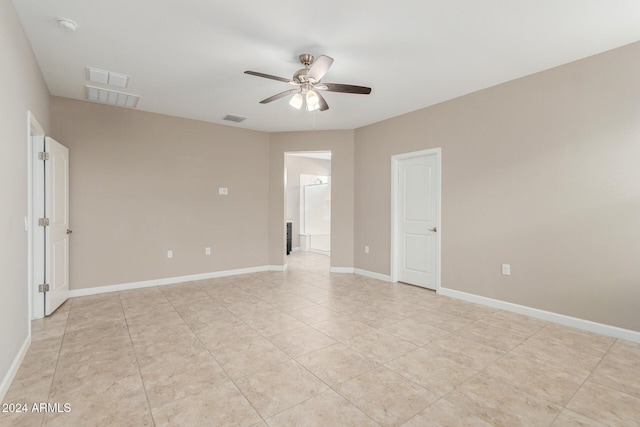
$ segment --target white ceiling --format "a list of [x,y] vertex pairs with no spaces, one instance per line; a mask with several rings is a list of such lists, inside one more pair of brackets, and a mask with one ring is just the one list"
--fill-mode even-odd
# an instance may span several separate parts
[[[257,130],[278,131],[321,129],[352,129],[418,109],[494,85],[640,40],[640,0],[397,0],[328,0],[311,2],[302,0],[247,0],[243,1],[193,0],[13,0],[52,95],[85,99],[86,65],[132,76],[127,92],[142,96],[137,109]],[[285,98],[264,106],[257,101],[291,88],[288,84],[242,74],[247,69],[289,78],[300,66],[297,57],[300,53],[325,54],[336,59],[323,81],[370,86],[373,90],[370,96],[324,92],[330,110],[310,113],[292,109]],[[57,25],[56,19],[69,18],[79,23],[77,32],[68,32]],[[249,117],[240,124],[221,121],[227,113]]]

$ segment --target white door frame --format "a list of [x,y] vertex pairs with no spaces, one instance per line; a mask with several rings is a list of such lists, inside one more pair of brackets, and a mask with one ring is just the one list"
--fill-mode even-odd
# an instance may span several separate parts
[[44,142],[45,134],[44,130],[32,113],[28,110],[27,125],[27,197],[28,209],[25,221],[25,228],[27,232],[27,248],[28,252],[27,263],[28,268],[27,277],[29,313],[29,331],[31,324],[30,320],[44,318],[44,295],[37,292],[38,278],[44,276],[44,252],[35,250],[35,248],[44,248],[44,233],[36,233],[38,226],[38,216],[37,209],[41,206],[43,201],[35,200],[36,194],[42,194],[44,183],[43,171],[39,171],[34,167],[37,157],[37,153],[44,150]]
[[399,162],[403,160],[431,155],[436,155],[437,173],[437,214],[436,225],[437,229],[436,238],[436,292],[440,293],[441,281],[441,238],[442,234],[441,219],[441,178],[442,174],[441,169],[441,148],[437,148],[395,155],[391,156],[391,247],[390,274],[392,282],[398,282],[398,259],[399,245],[398,216],[398,188],[399,184],[398,169]]

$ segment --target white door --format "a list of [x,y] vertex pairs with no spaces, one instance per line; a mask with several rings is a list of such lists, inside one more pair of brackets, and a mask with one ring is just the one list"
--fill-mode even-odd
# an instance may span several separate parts
[[397,159],[397,176],[396,191],[397,209],[396,213],[397,229],[395,248],[397,252],[396,257],[397,280],[403,282],[436,290],[439,265],[438,243],[439,185],[438,152],[428,154],[407,155]]
[[49,285],[49,291],[45,293],[45,315],[50,315],[68,298],[69,286],[69,155],[68,149],[51,138],[46,137],[45,148],[49,155],[49,159],[45,161],[45,192],[44,196],[45,202],[45,215],[49,220],[49,224],[45,229],[45,283]]

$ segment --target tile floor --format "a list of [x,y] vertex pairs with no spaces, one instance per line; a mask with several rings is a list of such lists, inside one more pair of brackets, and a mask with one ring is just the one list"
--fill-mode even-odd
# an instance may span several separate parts
[[452,299],[413,286],[386,283],[360,276],[328,273],[328,257],[294,252],[289,258],[290,271],[260,273],[70,299],[51,317],[33,322],[33,342],[4,403],[69,403],[71,412],[0,413],[0,425],[21,426],[301,426],[607,426],[640,426],[640,345]]

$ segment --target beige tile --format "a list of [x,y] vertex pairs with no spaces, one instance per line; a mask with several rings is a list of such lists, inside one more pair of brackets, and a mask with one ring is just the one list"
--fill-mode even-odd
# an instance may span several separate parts
[[216,359],[227,373],[231,379],[235,379],[270,367],[290,359],[287,355],[263,337],[259,337],[239,345],[232,345],[212,350],[213,354]]
[[381,364],[403,355],[417,348],[414,344],[410,343],[392,335],[376,332],[372,332],[351,339],[344,344],[364,355],[370,359]]
[[331,389],[323,393],[305,401],[267,420],[269,427],[322,427],[331,426],[354,427],[374,427],[379,425],[357,408]]
[[157,426],[251,426],[261,421],[260,417],[243,395],[231,381],[224,381],[215,384],[199,393],[185,398],[167,403],[161,406],[152,408],[153,418]]
[[32,342],[52,338],[59,338],[64,335],[68,319],[68,311],[63,316],[59,316],[40,319],[32,321]]
[[562,344],[577,352],[595,356],[603,356],[615,342],[615,338],[610,337],[590,332],[561,325],[551,323],[533,336],[537,339]]
[[490,315],[498,309],[451,298],[443,298],[440,302],[438,309],[439,312],[444,313],[468,320],[474,321],[474,322]]
[[285,313],[280,312],[272,314],[246,320],[247,324],[250,326],[263,336],[271,336],[295,329],[305,326],[304,323]]
[[318,305],[314,305],[303,308],[294,310],[284,310],[289,314],[299,320],[308,324],[312,324],[335,318],[342,317],[342,315],[328,308]]
[[214,326],[232,323],[240,324],[245,322],[229,311],[223,308],[223,309],[204,310],[181,313],[180,316],[189,327],[196,333]]
[[560,412],[562,408],[544,400],[537,398],[501,382],[482,375],[477,375],[446,396],[446,400],[460,407],[468,413],[482,419],[491,425],[510,426],[548,426]]
[[527,336],[503,329],[494,327],[486,324],[482,324],[478,322],[461,328],[457,333],[460,336],[477,342],[486,346],[491,347],[503,352],[510,351],[525,340]]
[[378,365],[376,363],[343,344],[335,344],[330,346],[296,358],[297,361],[330,386],[334,386],[373,369]]
[[478,321],[479,324],[485,324],[494,327],[505,329],[521,335],[530,336],[539,331],[549,323],[532,317],[500,310],[495,312],[494,312]]
[[640,361],[640,343],[635,343],[628,341],[618,339],[613,345],[606,356],[614,358],[622,363],[631,364],[636,364],[639,359]]
[[334,339],[341,342],[346,341],[360,335],[376,331],[374,329],[360,322],[355,321],[345,317],[341,318],[336,318],[316,323],[312,325],[315,328]]
[[429,349],[453,360],[460,364],[476,370],[481,370],[489,364],[505,354],[505,353],[492,347],[489,347],[461,336],[456,333],[452,333],[434,340],[424,347]]
[[0,425],[4,426],[19,427],[28,427],[41,426],[44,419],[44,412],[22,412],[18,413],[14,412],[0,412]]
[[[121,405],[116,402],[107,406],[99,400],[96,400],[80,407],[72,404],[70,413],[46,413],[43,427],[51,427],[58,426],[62,427],[75,426],[87,426],[89,425],[104,426],[141,427],[154,425],[150,410],[144,407],[143,402],[139,402],[142,409],[123,410]],[[123,395],[123,399],[128,398]]]
[[611,425],[640,425],[640,399],[625,393],[620,392],[593,382],[588,380],[578,391],[567,406],[567,408],[591,419]]
[[196,334],[201,341],[209,350],[213,351],[218,350],[224,347],[233,346],[238,346],[243,344],[247,344],[258,338],[261,338],[260,334],[244,322],[235,320],[233,321],[223,321],[217,322],[203,329],[199,329]]
[[419,348],[387,363],[384,365],[410,380],[434,392],[439,396],[444,395],[476,373],[476,370],[461,364],[451,359],[445,354],[437,349],[425,348]]
[[68,374],[61,376],[56,372],[48,402],[69,403],[72,410],[68,413],[46,413],[44,425],[59,425],[63,426],[78,425],[124,425],[128,426],[145,425],[152,425],[147,399],[139,373],[122,374],[114,370],[96,370],[87,375],[80,376],[73,374]]
[[629,363],[630,360],[618,357],[614,354],[607,354],[593,372],[589,380],[621,392],[629,394],[640,400],[640,358],[636,359],[634,363]]
[[418,346],[422,346],[435,339],[449,333],[448,331],[429,326],[412,319],[405,319],[401,321],[386,325],[378,330],[382,332],[394,335],[404,340],[412,343]]
[[553,427],[605,427],[608,425],[594,420],[572,411],[565,408],[558,417],[554,421],[551,425]]
[[448,427],[452,426],[465,427],[490,427],[492,426],[480,418],[469,414],[465,411],[453,404],[443,399],[441,399],[436,402],[418,414],[402,425],[402,427]]
[[274,415],[303,401],[327,390],[329,387],[296,362],[291,360],[236,380],[235,383],[259,414],[264,418]]
[[521,356],[532,359],[569,373],[579,376],[584,379],[588,376],[600,361],[602,357],[584,354],[562,344],[538,339],[536,339],[535,335],[511,351],[512,354]]
[[418,314],[411,316],[411,318],[428,326],[450,332],[455,331],[463,327],[472,323],[472,320],[468,319],[432,309],[424,309]]
[[191,351],[187,351],[183,348],[150,356],[139,357],[140,370],[148,398],[152,406],[159,406],[170,401],[181,399],[187,396],[196,394],[215,383],[225,380],[227,376],[222,368],[208,351],[202,347],[193,347]]
[[377,329],[382,328],[386,326],[401,321],[405,317],[382,309],[368,309],[349,314],[350,319],[355,320]]
[[582,384],[584,380],[578,376],[553,368],[545,364],[515,355],[509,354],[489,366],[482,372],[486,375],[499,380],[534,396],[562,406],[566,405],[571,398]]
[[61,338],[51,338],[38,341],[32,343],[5,397],[5,402],[24,402],[29,401],[30,403],[46,401],[49,393],[57,361],[58,355],[62,340]]
[[336,343],[336,341],[319,331],[309,326],[306,326],[286,332],[267,338],[274,344],[290,356],[295,357],[300,356]]
[[421,387],[398,374],[382,366],[350,380],[340,385],[336,389],[340,394],[376,421],[382,425],[398,425],[406,421],[438,399],[438,395]]

